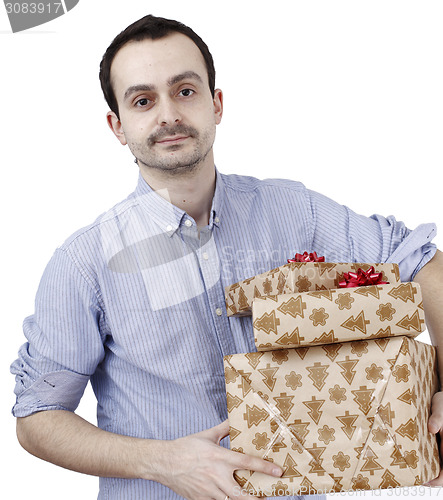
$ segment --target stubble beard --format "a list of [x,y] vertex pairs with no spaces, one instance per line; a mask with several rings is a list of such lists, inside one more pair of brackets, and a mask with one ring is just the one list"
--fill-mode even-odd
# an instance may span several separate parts
[[[134,155],[139,166],[148,170],[153,169],[159,171],[169,176],[184,176],[195,173],[202,165],[212,149],[213,139],[209,131],[207,130],[200,134],[196,129],[190,126],[180,124],[176,126],[163,129],[160,132],[152,134],[148,138],[145,144],[128,143],[130,149]],[[180,151],[186,147],[182,144],[177,144],[164,148],[164,151],[159,151],[159,147],[156,142],[166,137],[170,137],[175,135],[184,135],[189,136],[191,140],[195,142],[193,149],[187,153]]]

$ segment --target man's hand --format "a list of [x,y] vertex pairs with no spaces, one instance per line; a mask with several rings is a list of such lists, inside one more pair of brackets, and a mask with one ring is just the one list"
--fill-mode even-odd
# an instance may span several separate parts
[[228,450],[219,445],[221,439],[229,434],[229,426],[227,421],[217,426],[199,433],[174,440],[158,440],[138,438],[115,434],[98,428],[74,413],[68,411],[59,410],[55,411],[43,411],[17,420],[17,431],[20,443],[29,452],[43,459],[71,470],[103,477],[116,477],[154,480],[163,484],[189,500],[224,500],[227,495],[232,499],[252,499],[257,497],[245,495],[233,477],[233,471],[241,469],[258,471],[278,477],[283,473],[282,469],[267,461]]
[[283,472],[281,468],[262,459],[231,451],[219,445],[221,439],[229,434],[229,425],[226,421],[205,431],[165,443],[164,454],[165,460],[164,469],[156,480],[167,486],[180,495],[190,500],[224,500],[227,496],[231,499],[256,499],[257,497],[245,494],[234,479],[233,474],[235,470],[245,469],[265,473],[279,478]]
[[[443,439],[443,392],[441,391],[435,394],[432,400],[431,413],[430,417],[428,421],[428,430],[433,434],[439,433]],[[438,477],[428,483],[426,483],[430,486],[443,486],[443,468]],[[440,445],[440,453],[443,459],[443,450]]]

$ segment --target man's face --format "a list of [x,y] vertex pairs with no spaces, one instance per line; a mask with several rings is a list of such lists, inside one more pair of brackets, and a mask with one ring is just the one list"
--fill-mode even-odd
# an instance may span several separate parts
[[111,67],[111,80],[118,104],[120,117],[111,112],[108,113],[108,122],[121,143],[128,145],[142,169],[159,169],[166,172],[180,172],[191,171],[197,166],[207,165],[213,167],[214,163],[212,148],[215,137],[215,129],[222,117],[222,91],[216,90],[213,99],[209,88],[207,70],[202,54],[192,40],[181,34],[175,33],[158,40],[146,40],[139,42],[131,42],[121,48],[115,57]]

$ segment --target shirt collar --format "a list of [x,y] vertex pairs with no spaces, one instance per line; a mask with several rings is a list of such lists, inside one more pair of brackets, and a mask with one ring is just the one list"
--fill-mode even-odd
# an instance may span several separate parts
[[[135,195],[139,204],[148,211],[152,220],[159,226],[162,231],[172,236],[182,223],[188,220],[194,221],[187,213],[171,203],[164,197],[152,189],[150,185],[145,181],[141,174],[139,174],[138,183],[135,191]],[[209,229],[212,230],[213,226],[219,227],[221,219],[221,213],[225,195],[225,188],[221,174],[216,170],[216,185],[211,208],[209,223]]]

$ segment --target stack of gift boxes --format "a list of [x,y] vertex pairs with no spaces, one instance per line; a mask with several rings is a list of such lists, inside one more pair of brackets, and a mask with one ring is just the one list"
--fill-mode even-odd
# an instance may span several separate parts
[[[420,288],[415,282],[401,283],[397,264],[379,264],[307,262],[293,262],[226,288],[227,316],[252,315],[256,352],[224,357],[231,449],[271,461],[283,468],[284,474],[278,479],[256,472],[236,471],[236,479],[243,488],[257,496],[278,496],[387,488],[420,485],[436,477],[441,470],[436,439],[427,429],[431,398],[438,386],[435,348],[412,339],[426,328]],[[315,255],[308,258],[296,260],[318,260]]]

